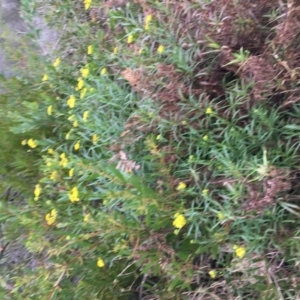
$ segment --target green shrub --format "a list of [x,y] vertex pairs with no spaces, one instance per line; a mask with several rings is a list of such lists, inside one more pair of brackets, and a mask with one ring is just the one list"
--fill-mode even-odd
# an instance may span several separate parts
[[[299,110],[295,94],[297,78],[297,59],[294,55],[296,40],[283,49],[279,21],[274,22],[274,14],[280,9],[276,3],[259,2],[254,8],[244,3],[223,1],[166,4],[162,1],[120,1],[118,9],[96,0],[86,11],[83,4],[70,1],[35,2],[48,6],[47,22],[63,29],[57,56],[38,60],[39,68],[10,81],[12,88],[3,98],[5,107],[3,132],[14,133],[18,145],[9,144],[9,149],[16,151],[17,159],[11,166],[36,180],[31,195],[22,209],[10,204],[0,215],[13,232],[21,225],[26,234],[25,245],[29,251],[40,255],[39,264],[30,271],[15,276],[10,294],[13,298],[52,299],[132,299],[134,293],[141,299],[147,295],[157,299],[220,299],[295,299],[299,293],[295,284],[298,274],[298,206],[296,200],[299,194],[297,182],[299,155]],[[8,163],[3,171],[10,170],[7,151],[0,154]],[[29,1],[24,16],[32,13]]]

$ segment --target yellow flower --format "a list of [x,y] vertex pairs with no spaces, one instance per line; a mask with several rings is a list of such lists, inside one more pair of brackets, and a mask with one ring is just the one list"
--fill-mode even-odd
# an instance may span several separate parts
[[115,55],[118,51],[118,48],[116,47],[114,47],[113,52]]
[[176,213],[174,217],[176,219],[173,222],[173,226],[176,228],[180,229],[185,226],[186,222],[186,220],[184,216],[185,215],[179,214],[181,213]]
[[52,113],[52,105],[49,105],[47,109],[47,114],[50,116]]
[[84,216],[84,222],[89,222],[91,216],[89,215],[91,214],[87,214],[85,215]]
[[52,225],[55,221],[57,216],[57,212],[56,209],[52,209],[50,213],[46,214],[45,219],[48,225]]
[[52,163],[49,161],[47,161],[46,164],[46,166],[50,167],[51,165],[52,167]]
[[69,192],[68,194],[69,198],[69,199],[72,203],[74,202],[78,202],[80,200],[79,197],[79,193],[77,187],[73,187]]
[[66,140],[70,139],[71,131],[70,131],[66,134],[65,138]]
[[98,138],[97,134],[93,134],[92,139],[93,144],[95,144],[97,142]]
[[217,215],[218,218],[221,222],[225,217],[225,215],[221,212],[220,211]]
[[161,140],[162,137],[160,133],[159,135],[156,136],[156,140]]
[[160,45],[157,50],[158,53],[160,54],[164,52],[164,46],[162,45]]
[[79,150],[80,148],[80,141],[77,141],[74,146],[74,150]]
[[84,98],[87,91],[87,88],[83,88],[80,93],[80,99],[83,99]]
[[66,235],[66,239],[68,242],[71,238],[69,234],[67,237]]
[[86,121],[87,121],[88,115],[89,115],[89,111],[85,111],[83,114],[83,120]]
[[35,142],[32,138],[28,140],[28,146],[31,148],[36,148],[37,146],[36,140]]
[[68,160],[65,153],[62,153],[60,156],[60,160],[59,165],[63,167],[64,168],[67,166],[68,162]]
[[54,61],[53,65],[55,68],[59,66],[57,65],[59,65],[61,61],[60,62],[60,58],[58,58]]
[[50,147],[47,151],[48,154],[53,154],[54,152],[55,151],[51,148]]
[[71,95],[67,101],[67,105],[71,108],[74,108],[75,106],[75,102],[76,100],[74,95]]
[[184,182],[180,182],[177,187],[176,189],[177,191],[181,191],[185,189],[186,188],[186,184]]
[[208,135],[204,135],[203,138],[204,141],[207,141],[208,139]]
[[34,196],[34,200],[38,200],[39,197],[41,193],[41,187],[38,183],[36,186],[35,184],[34,194],[35,198]]
[[239,258],[243,258],[245,256],[246,252],[246,248],[244,247],[240,247],[236,245],[234,245],[233,248],[235,251],[236,256]]
[[73,177],[74,173],[74,168],[71,168],[69,171],[69,177]]
[[212,108],[209,107],[207,108],[205,113],[208,115],[211,115],[213,112]]
[[88,10],[91,4],[92,0],[84,0],[85,10]]
[[107,69],[105,67],[101,69],[101,75],[103,75],[107,74]]
[[78,121],[74,121],[73,123],[73,127],[78,127]]
[[105,265],[104,261],[102,260],[104,259],[98,258],[97,262],[97,266],[100,268],[104,267]]
[[145,30],[148,30],[150,26],[150,24],[152,20],[152,15],[147,15],[145,18],[145,27],[144,25]]
[[130,34],[127,39],[127,43],[129,44],[133,42],[133,36],[134,35]]
[[90,55],[93,53],[93,46],[91,45],[89,45],[87,49],[87,54]]
[[26,140],[22,140],[21,145],[23,145],[23,146],[27,144],[27,140],[25,139]]
[[68,117],[69,122],[70,121],[74,121],[75,120],[75,116],[73,113],[72,115]]
[[57,171],[53,171],[50,175],[50,180],[56,181],[54,180],[56,180],[58,176],[58,172]]
[[83,78],[86,78],[88,76],[89,72],[89,70],[87,66],[86,68],[82,68],[80,71]]
[[210,272],[209,270],[209,274],[212,279],[216,278],[217,274],[216,270],[211,270]]
[[208,189],[204,189],[202,192],[202,196],[206,197],[208,194],[209,190]]
[[42,82],[47,81],[49,78],[47,74],[44,74],[43,78],[42,76]]
[[76,86],[75,90],[77,91],[81,90],[83,88],[84,84],[84,80],[82,78],[78,78],[77,88]]

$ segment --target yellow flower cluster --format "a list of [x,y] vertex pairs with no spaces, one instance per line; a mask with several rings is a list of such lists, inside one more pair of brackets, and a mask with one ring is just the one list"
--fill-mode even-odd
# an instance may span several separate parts
[[47,74],[44,74],[43,78],[42,76],[42,82],[47,81],[49,78]]
[[157,50],[158,53],[161,54],[164,52],[164,46],[162,45],[160,45]]
[[130,34],[127,39],[127,43],[129,44],[133,42],[133,36],[134,35]]
[[86,10],[88,10],[90,8],[92,1],[93,0],[84,0],[85,11]]
[[80,71],[82,76],[82,78],[86,78],[89,74],[89,69],[87,65],[86,67],[81,69]]
[[52,171],[54,172],[51,172],[50,176],[50,180],[54,180],[53,181],[57,180],[58,176],[58,172],[56,171]]
[[208,115],[214,114],[213,113],[213,112],[212,108],[209,107],[207,108],[205,113]]
[[93,134],[92,139],[93,144],[97,144],[96,143],[99,138],[97,135],[98,134]]
[[179,214],[181,213],[176,213],[174,216],[175,220],[173,222],[173,226],[176,228],[180,229],[186,225],[186,220],[184,216],[185,215]]
[[69,171],[69,177],[73,177],[74,173],[74,168],[71,168]]
[[202,196],[205,197],[208,195],[209,191],[208,189],[204,189],[202,192]]
[[83,114],[83,118],[82,116],[83,120],[83,121],[87,121],[88,115],[89,115],[89,111],[85,111]]
[[104,259],[98,258],[97,262],[97,266],[100,268],[104,267],[105,265],[104,261],[102,260]]
[[209,274],[212,279],[216,278],[217,274],[216,270],[211,270],[210,272],[209,270]]
[[71,131],[70,131],[66,134],[65,138],[66,140],[70,139]]
[[76,99],[74,95],[71,95],[67,101],[67,104],[70,108],[74,108],[75,106]]
[[60,158],[59,165],[64,168],[67,166],[68,162],[68,160],[65,153],[62,153],[60,156]]
[[87,88],[83,88],[80,93],[80,99],[83,99],[84,98],[87,91]]
[[87,54],[90,55],[93,53],[93,46],[91,45],[89,45],[87,49]]
[[78,91],[82,89],[84,85],[84,80],[82,78],[78,78],[77,82],[78,82],[76,87],[75,90]]
[[60,62],[60,58],[58,58],[54,61],[53,65],[56,69],[59,65],[61,61]]
[[76,118],[74,114],[72,114],[72,115],[68,117],[69,122],[70,121],[74,121]]
[[55,151],[51,148],[50,147],[47,151],[48,154],[53,154],[54,152]]
[[176,189],[177,191],[181,191],[185,189],[186,188],[186,184],[184,182],[180,182],[177,187]]
[[41,193],[41,189],[42,190],[40,185],[38,183],[35,187],[34,192],[34,197],[35,195],[34,200],[37,201]]
[[207,136],[209,135],[204,135],[203,138],[204,141],[207,141],[209,137]]
[[152,20],[152,15],[147,15],[145,18],[145,27],[144,25],[145,30],[149,30],[150,24]]
[[225,216],[222,212],[218,212],[217,216],[220,221],[222,221],[225,217]]
[[55,221],[57,217],[57,213],[56,209],[52,209],[50,213],[46,214],[45,219],[48,225],[52,225]]
[[79,150],[80,148],[80,141],[77,141],[74,146],[74,150]]
[[235,245],[234,244],[233,248],[235,251],[236,256],[239,258],[243,258],[244,257],[246,253],[246,248],[244,247],[242,247]]
[[52,115],[52,105],[49,105],[47,109],[47,113],[49,116]]
[[36,141],[31,138],[32,139],[27,140],[29,141],[27,142],[29,147],[32,148],[36,148],[37,146],[37,145]]
[[69,196],[69,200],[73,203],[74,202],[76,202],[80,201],[79,196],[79,192],[77,188],[78,187],[74,187],[69,191],[68,196]]
[[85,223],[89,222],[91,215],[88,213],[89,214],[85,214],[84,217],[84,222],[87,222]]

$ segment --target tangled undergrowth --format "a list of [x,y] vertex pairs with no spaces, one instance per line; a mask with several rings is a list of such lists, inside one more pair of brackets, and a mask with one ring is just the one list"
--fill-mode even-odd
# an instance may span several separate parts
[[29,185],[31,194],[22,205],[4,199],[1,203],[1,218],[8,240],[19,231],[27,250],[35,255],[35,266],[10,268],[9,274],[1,275],[2,299],[162,299],[299,299],[299,148],[300,111],[299,102],[299,35],[300,7],[296,1],[265,1],[195,0],[171,1],[123,0],[91,1],[23,1],[23,16],[29,23],[35,11],[41,8],[48,23],[60,31],[60,43],[52,57],[27,56],[27,64],[17,77],[6,81],[8,92],[1,96],[4,129],[18,139],[19,163],[8,167],[25,177],[24,192]]

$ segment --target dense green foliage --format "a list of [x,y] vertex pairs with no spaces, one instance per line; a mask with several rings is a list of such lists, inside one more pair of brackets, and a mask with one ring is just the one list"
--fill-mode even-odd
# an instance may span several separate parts
[[299,298],[299,215],[298,198],[300,110],[297,95],[299,80],[299,59],[296,52],[299,41],[285,32],[285,25],[292,32],[296,32],[299,8],[291,4],[260,1],[252,5],[239,1],[102,1],[42,1],[23,1],[23,16],[29,23],[36,8],[47,7],[44,18],[62,34],[54,56],[28,55],[27,64],[17,77],[5,80],[8,92],[1,96],[1,133],[7,146],[0,148],[1,174],[4,184],[31,194],[23,204],[2,200],[0,214],[7,235],[11,238],[22,229],[22,239],[27,249],[37,257],[35,266],[20,265],[10,271],[12,276],[1,274],[2,299],[142,299],[201,299],[295,299]]

